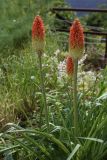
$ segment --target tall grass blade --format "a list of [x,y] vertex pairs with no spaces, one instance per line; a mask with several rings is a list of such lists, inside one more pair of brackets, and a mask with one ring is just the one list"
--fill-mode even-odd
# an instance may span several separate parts
[[67,160],[71,160],[80,147],[82,145],[78,144],[76,146],[70,154],[68,158],[67,159]]

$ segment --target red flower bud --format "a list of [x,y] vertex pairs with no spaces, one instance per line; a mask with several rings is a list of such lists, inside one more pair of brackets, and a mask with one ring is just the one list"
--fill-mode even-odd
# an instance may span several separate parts
[[68,75],[72,75],[73,74],[74,66],[72,57],[68,56],[66,60],[66,70]]

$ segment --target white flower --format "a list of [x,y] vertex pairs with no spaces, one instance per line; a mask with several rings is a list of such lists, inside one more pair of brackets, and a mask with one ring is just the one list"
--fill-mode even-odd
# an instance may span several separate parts
[[35,76],[31,76],[31,80],[34,80],[35,78]]
[[57,56],[60,52],[60,50],[58,49],[54,52],[55,56]]
[[66,61],[65,60],[61,62],[60,62],[58,66],[58,77],[59,79],[63,78],[64,75],[65,77],[66,69]]
[[13,22],[16,22],[16,19],[13,19]]
[[78,63],[80,65],[81,63],[82,65],[84,61],[87,57],[87,54],[86,54],[81,58],[83,59],[80,59]]

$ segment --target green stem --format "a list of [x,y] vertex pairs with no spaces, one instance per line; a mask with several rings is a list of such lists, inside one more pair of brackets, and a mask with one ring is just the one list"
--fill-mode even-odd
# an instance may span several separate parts
[[[46,100],[46,96],[44,82],[44,78],[42,70],[42,56],[38,54],[39,62],[40,74],[41,82],[41,86],[43,98],[44,107],[45,111],[45,118],[47,126],[47,130],[49,133],[49,121],[48,108]],[[42,116],[42,115],[43,114],[39,115]],[[43,110],[43,109],[42,108],[42,110]]]
[[73,82],[73,103],[74,117],[74,122],[75,132],[75,136],[79,135],[78,134],[78,114],[77,101],[77,78],[78,64],[78,59],[74,59],[74,69]]

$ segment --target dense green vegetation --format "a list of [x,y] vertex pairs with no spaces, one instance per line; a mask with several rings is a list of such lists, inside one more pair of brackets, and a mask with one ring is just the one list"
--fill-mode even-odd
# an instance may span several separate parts
[[[23,48],[25,44],[29,41],[31,41],[31,28],[32,22],[35,16],[39,14],[44,17],[44,20],[47,26],[46,27],[47,30],[53,23],[52,20],[52,16],[50,10],[51,7],[57,4],[58,6],[60,3],[61,2],[50,0],[52,1],[46,0],[42,1],[36,0],[28,0],[24,1],[16,0],[1,0],[0,5],[0,18],[1,22],[0,29],[0,51],[3,56],[7,55],[8,53],[11,54],[13,53],[14,55],[14,49],[16,49],[15,52],[21,48]],[[47,24],[47,19],[50,22],[48,23]],[[63,0],[62,3],[63,5]],[[50,17],[51,15],[51,19]]]
[[[0,5],[0,17],[1,21],[0,30],[0,94],[0,160],[72,160],[106,160],[107,154],[107,98],[107,68],[96,71],[86,60],[85,67],[83,61],[84,57],[79,61],[78,78],[78,97],[79,129],[78,136],[75,136],[74,131],[73,106],[73,88],[70,77],[67,76],[65,66],[65,58],[68,53],[68,34],[64,33],[52,32],[52,29],[61,24],[55,20],[55,14],[50,13],[50,8],[54,6],[65,6],[65,2],[54,0],[28,0],[24,1],[16,0],[1,0]],[[43,54],[42,61],[44,81],[47,103],[49,110],[49,130],[47,133],[47,128],[44,109],[43,111],[43,103],[44,103],[41,89],[39,64],[38,57],[32,48],[31,39],[31,31],[33,19],[38,13],[42,16],[44,21],[46,32],[46,42],[45,53]],[[103,45],[98,45],[94,48],[88,47],[86,54],[91,57],[94,63],[97,55],[101,55],[104,47]],[[90,17],[80,19],[83,24],[87,24],[85,23],[92,18]],[[70,15],[64,14],[72,21],[75,16],[75,14]],[[88,67],[87,71],[84,70]],[[98,17],[94,18],[97,20]]]

